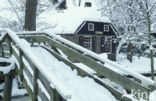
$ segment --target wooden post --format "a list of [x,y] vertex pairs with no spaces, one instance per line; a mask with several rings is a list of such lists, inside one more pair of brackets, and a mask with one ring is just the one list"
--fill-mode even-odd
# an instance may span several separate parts
[[2,57],[2,51],[3,53],[2,48],[2,43],[0,41],[0,48],[1,56],[0,57]]
[[34,76],[33,80],[34,78],[33,82],[34,80],[33,84],[33,92],[32,101],[38,101],[37,97],[38,95],[38,85],[37,81],[38,77],[38,70],[35,66],[34,75]]
[[4,54],[3,43],[1,44],[2,50],[1,48],[2,52],[2,57],[4,57]]
[[16,71],[12,70],[5,76],[5,81],[4,90],[3,97],[3,101],[11,101],[11,97],[12,87],[13,80],[15,73],[15,72]]
[[56,93],[56,90],[55,89],[51,89],[50,101],[56,101],[56,95],[55,97]]
[[11,43],[11,39],[12,38],[8,37],[8,43],[9,47],[10,57],[12,54],[12,50]]
[[55,93],[56,101],[62,101],[62,98],[58,92]]
[[23,53],[21,49],[19,47],[19,59],[20,71],[20,78],[22,82],[23,80],[23,60],[22,62]]

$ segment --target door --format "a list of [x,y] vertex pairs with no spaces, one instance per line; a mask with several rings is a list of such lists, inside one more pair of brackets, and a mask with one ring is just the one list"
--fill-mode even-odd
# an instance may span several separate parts
[[108,37],[104,36],[106,37],[101,37],[101,53],[111,53],[112,51],[112,38],[107,36]]

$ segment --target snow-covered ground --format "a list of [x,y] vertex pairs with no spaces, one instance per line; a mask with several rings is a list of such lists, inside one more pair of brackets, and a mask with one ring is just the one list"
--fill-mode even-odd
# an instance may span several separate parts
[[[15,79],[14,78],[13,83],[12,96],[22,96],[27,94],[27,91],[24,89],[19,89],[17,83],[17,79]],[[2,84],[0,84],[0,89],[3,89],[4,87],[4,83]],[[3,93],[0,93],[0,96],[3,96]]]
[[[125,68],[128,68],[132,70],[133,71],[135,71],[139,73],[150,73],[151,70],[150,65],[150,58],[144,57],[133,56],[133,59],[131,63],[128,59],[127,61],[127,58],[125,54],[118,54],[117,61],[116,62]],[[154,63],[155,70],[156,72],[156,58],[154,58],[154,62],[155,64]]]

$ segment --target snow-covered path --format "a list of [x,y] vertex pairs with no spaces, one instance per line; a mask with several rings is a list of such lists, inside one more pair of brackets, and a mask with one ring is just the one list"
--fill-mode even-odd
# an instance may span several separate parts
[[72,69],[68,66],[62,62],[57,60],[57,59],[44,49],[39,47],[34,47],[36,48],[32,48],[33,53],[38,56],[39,61],[43,63],[46,66],[45,71],[51,71],[52,74],[56,76],[57,79],[61,81],[64,86],[68,89],[72,96],[72,99],[68,100],[71,101],[116,101],[116,99],[114,97],[108,90],[94,82],[93,79],[89,78],[90,77],[85,77],[83,78],[79,76],[78,75],[76,70],[72,71]]

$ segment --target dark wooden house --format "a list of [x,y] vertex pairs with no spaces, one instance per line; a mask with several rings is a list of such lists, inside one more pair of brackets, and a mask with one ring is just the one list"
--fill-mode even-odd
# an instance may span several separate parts
[[108,54],[108,58],[112,60],[116,60],[116,38],[118,33],[117,32],[110,20],[106,17],[101,15],[97,10],[89,6],[91,6],[92,5],[84,7],[79,7],[69,10],[63,10],[59,13],[60,12],[50,14],[48,15],[52,15],[47,19],[51,18],[52,19],[47,21],[51,21],[52,26],[55,26],[50,31],[54,33],[60,35],[65,38],[71,41],[84,47],[89,50],[90,50],[99,54],[103,53],[107,53]]
[[107,53],[108,54],[108,58],[112,60],[116,60],[116,38],[117,32],[113,25],[110,23],[101,22],[89,21],[84,21],[77,29],[76,31],[75,29],[75,33],[71,34],[59,34],[63,37],[69,40],[86,48],[89,50],[90,50],[99,54],[103,53]]

